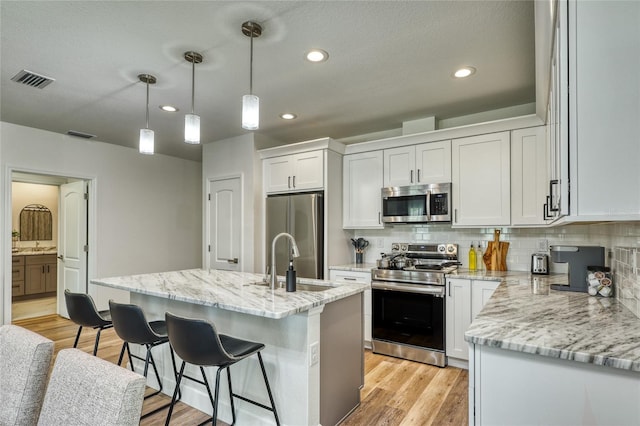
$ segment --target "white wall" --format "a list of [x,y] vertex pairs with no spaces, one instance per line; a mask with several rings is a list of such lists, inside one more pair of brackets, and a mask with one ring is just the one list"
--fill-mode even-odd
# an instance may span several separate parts
[[[242,271],[250,272],[261,271],[262,248],[260,243],[262,232],[262,215],[255,213],[262,211],[262,182],[261,163],[257,155],[255,137],[254,133],[248,133],[241,136],[205,144],[203,146],[202,178],[203,182],[203,190],[207,188],[208,181],[233,176],[242,176],[242,188],[244,215],[245,220],[242,225],[241,264]],[[206,216],[203,212],[203,229],[206,233]],[[207,251],[203,249],[204,257],[208,255]],[[203,265],[206,264],[206,260],[202,259]],[[205,235],[202,242],[207,240]]]
[[[95,183],[94,194],[96,198],[89,204],[95,206],[95,234],[90,237],[90,258],[96,261],[89,265],[89,278],[173,270],[201,267],[202,212],[201,189],[201,163],[157,154],[152,156],[141,155],[134,149],[93,141],[87,141],[56,133],[0,122],[0,187],[4,206],[9,202],[10,170],[92,179]],[[3,207],[1,213],[0,242],[2,289],[1,318],[7,318],[11,286],[5,276],[10,264],[11,217],[7,218]],[[90,292],[96,299],[99,308],[105,308],[109,298],[114,296],[120,300],[128,300],[128,295],[96,286],[90,286]]]

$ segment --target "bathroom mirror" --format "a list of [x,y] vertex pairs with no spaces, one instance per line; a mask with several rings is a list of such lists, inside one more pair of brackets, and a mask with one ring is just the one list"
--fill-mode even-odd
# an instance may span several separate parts
[[50,210],[45,206],[38,204],[31,204],[24,207],[20,213],[20,241],[27,241],[52,240],[52,215]]

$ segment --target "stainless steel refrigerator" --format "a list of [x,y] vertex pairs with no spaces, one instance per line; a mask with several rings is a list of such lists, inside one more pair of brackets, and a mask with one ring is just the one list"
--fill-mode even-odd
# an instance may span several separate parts
[[[271,250],[273,238],[281,232],[286,232],[294,236],[301,256],[294,258],[294,267],[297,272],[297,277],[323,279],[323,234],[323,213],[324,209],[323,192],[286,195],[276,195],[268,196],[266,200],[266,251],[267,255],[266,264],[271,266]],[[276,275],[285,275],[291,256],[291,245],[288,238],[279,238],[276,244]]]

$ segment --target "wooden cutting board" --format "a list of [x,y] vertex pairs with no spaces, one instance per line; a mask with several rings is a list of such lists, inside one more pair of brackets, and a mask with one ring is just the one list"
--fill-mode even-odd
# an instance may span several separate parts
[[501,231],[497,229],[494,232],[494,240],[488,242],[488,246],[483,256],[483,260],[487,270],[498,271],[507,271],[506,258],[510,242],[499,241]]

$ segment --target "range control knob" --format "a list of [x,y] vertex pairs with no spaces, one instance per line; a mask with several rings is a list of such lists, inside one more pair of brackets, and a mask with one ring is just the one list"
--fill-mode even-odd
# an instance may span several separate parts
[[407,252],[408,250],[408,244],[401,244],[400,247],[400,251],[403,252]]
[[445,254],[446,250],[446,246],[443,244],[439,244],[437,248],[438,253]]
[[448,244],[447,246],[447,250],[448,254],[454,254],[456,252],[456,248],[454,244]]
[[399,249],[399,244],[397,243],[392,243],[391,247],[392,251],[398,251]]

